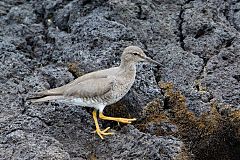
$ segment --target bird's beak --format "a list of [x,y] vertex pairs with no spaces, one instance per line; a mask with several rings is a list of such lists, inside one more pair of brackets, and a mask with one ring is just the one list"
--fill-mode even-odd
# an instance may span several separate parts
[[150,59],[152,58],[146,57],[144,57],[144,60],[157,65],[159,66],[163,66],[158,62],[157,61]]

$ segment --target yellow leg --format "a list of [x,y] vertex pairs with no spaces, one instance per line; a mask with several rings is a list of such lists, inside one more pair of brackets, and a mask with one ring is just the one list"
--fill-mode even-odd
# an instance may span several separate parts
[[95,132],[99,135],[101,139],[105,139],[102,137],[106,135],[111,135],[115,133],[107,132],[109,133],[105,133],[111,128],[109,127],[108,126],[105,130],[101,131],[97,120],[97,114],[95,109],[92,113],[93,115],[94,123],[95,121],[96,131]]
[[104,116],[102,112],[99,112],[99,118],[100,118],[104,120],[110,120],[119,122],[124,123],[128,123],[128,124],[132,122],[132,121],[136,121],[136,119],[134,118],[132,119],[122,118],[110,117]]

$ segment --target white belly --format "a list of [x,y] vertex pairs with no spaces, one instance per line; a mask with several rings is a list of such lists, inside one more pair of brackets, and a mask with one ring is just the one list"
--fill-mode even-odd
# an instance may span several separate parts
[[63,103],[70,104],[86,107],[91,107],[96,109],[100,111],[104,111],[103,110],[106,105],[105,103],[95,101],[95,100],[90,99],[74,98],[70,98],[68,99],[60,100],[58,101]]

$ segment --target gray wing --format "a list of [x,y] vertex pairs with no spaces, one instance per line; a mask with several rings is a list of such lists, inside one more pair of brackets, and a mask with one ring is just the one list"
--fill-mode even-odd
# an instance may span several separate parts
[[[93,80],[95,82],[99,80],[104,81],[104,78],[108,78],[107,79],[111,77],[113,78],[115,76],[108,76],[111,75],[113,72],[114,74],[117,70],[117,67],[113,68],[112,68],[89,73],[82,76],[67,84],[63,86],[47,90],[35,93],[36,94],[42,96],[59,95],[63,95],[66,90],[68,90],[68,88],[73,88],[73,89],[70,90],[75,90],[74,87],[72,86],[77,86],[79,85],[84,86],[85,84],[86,82],[84,81],[89,81],[87,82],[92,83]],[[108,79],[107,82],[109,81]],[[105,82],[101,82],[103,83]],[[88,85],[87,83],[86,85]],[[114,82],[114,79],[113,80]],[[84,85],[83,84],[84,82]],[[107,87],[107,84],[106,85]]]
[[115,79],[112,77],[100,77],[102,78],[98,78],[88,79],[84,81],[69,86],[63,93],[64,96],[69,96],[85,98],[89,98],[99,96],[101,96],[105,94],[111,90],[115,83]]

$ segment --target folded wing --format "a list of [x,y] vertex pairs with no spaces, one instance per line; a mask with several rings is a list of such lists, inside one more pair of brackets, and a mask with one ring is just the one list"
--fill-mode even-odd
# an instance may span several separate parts
[[101,96],[105,94],[111,90],[115,83],[115,79],[112,77],[106,76],[104,77],[89,79],[80,82],[73,85],[68,86],[68,88],[63,92],[63,96],[67,96],[85,98],[89,98],[99,96]]

